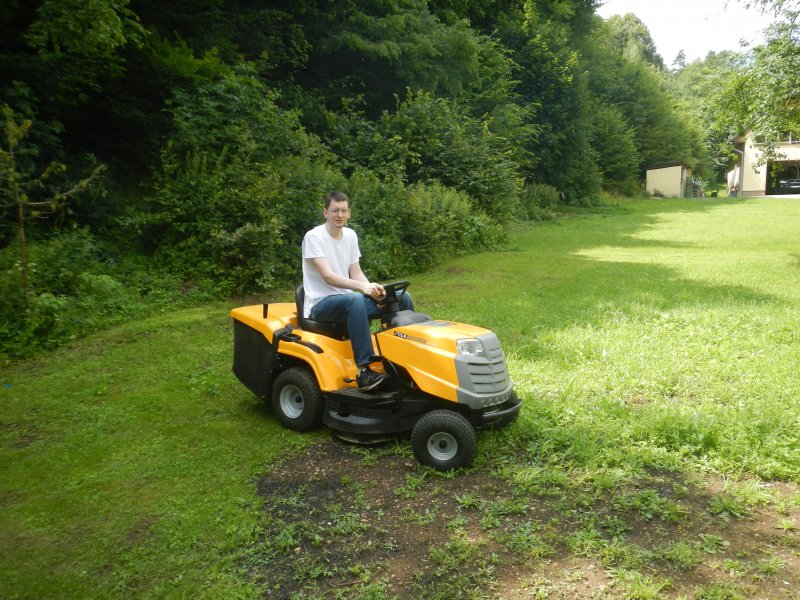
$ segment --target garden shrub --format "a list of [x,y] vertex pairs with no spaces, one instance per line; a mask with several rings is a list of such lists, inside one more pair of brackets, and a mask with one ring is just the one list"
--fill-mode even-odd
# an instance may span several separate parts
[[559,192],[555,187],[547,184],[533,183],[528,185],[524,188],[522,197],[521,204],[525,211],[523,216],[529,220],[534,221],[544,220],[552,217],[552,211],[557,207],[559,200]]
[[398,177],[382,179],[369,171],[359,169],[352,176],[348,186],[347,193],[351,200],[351,217],[350,226],[358,233],[362,255],[362,265],[370,280],[386,278],[413,271],[413,263],[410,250],[403,248],[403,239],[407,225],[406,218],[408,212],[406,187]]
[[49,292],[56,295],[74,295],[78,288],[81,274],[96,267],[99,253],[97,243],[91,232],[86,228],[78,228],[57,234],[44,243],[32,244],[29,251],[31,261],[33,285],[38,292]]
[[241,294],[276,286],[298,279],[300,268],[300,245],[304,232],[321,220],[322,198],[327,191],[344,187],[346,179],[332,164],[332,158],[316,138],[303,130],[296,113],[278,108],[266,87],[242,69],[200,88],[195,94],[177,94],[173,113],[176,132],[163,153],[161,169],[154,175],[154,187],[146,208],[125,221],[141,233],[146,242],[142,250],[155,257],[164,270],[181,275],[186,283],[211,290],[218,295]]
[[509,141],[502,136],[492,132],[488,123],[474,117],[453,101],[421,91],[414,93],[409,91],[394,113],[385,112],[377,121],[371,122],[354,113],[331,117],[330,145],[351,164],[360,166],[385,176],[395,175],[412,184],[437,181],[467,194],[474,209],[479,209],[499,222],[512,221],[517,209],[521,187],[521,180]]
[[[173,113],[176,132],[165,149],[147,207],[125,221],[146,241],[143,248],[165,271],[181,275],[185,283],[221,295],[242,294],[296,282],[300,277],[300,246],[305,232],[322,221],[323,196],[332,189],[342,189],[353,201],[352,226],[362,234],[362,247],[372,279],[423,270],[446,256],[493,247],[505,238],[500,224],[516,211],[520,184],[512,161],[505,156],[505,142],[451,103],[423,93],[408,96],[395,115],[385,115],[377,125],[354,117],[347,127],[357,127],[360,135],[348,145],[351,160],[340,163],[300,124],[296,113],[279,108],[266,88],[241,69],[201,88],[194,94],[177,93]],[[377,169],[354,167],[358,162],[386,161],[385,139],[395,140],[390,153],[404,168]],[[353,169],[348,182],[341,169]]]
[[99,260],[100,254],[96,241],[86,228],[59,233],[48,241],[30,243],[27,248],[31,264],[30,277],[31,292],[27,300],[22,289],[17,246],[12,245],[0,250],[0,355],[15,357],[29,356],[42,348],[51,348],[70,338],[86,334],[126,313],[131,306],[132,296],[118,279],[106,272],[109,268]]
[[405,187],[399,179],[381,180],[368,171],[359,171],[351,178],[350,187],[353,204],[353,226],[359,233],[365,267],[371,278],[378,279],[421,271],[451,256],[496,247],[506,240],[503,227],[475,208],[467,194],[435,182]]
[[598,167],[603,175],[602,183],[604,191],[611,191],[627,196],[635,196],[639,189],[639,167],[642,160],[635,142],[635,133],[620,109],[614,106],[600,103],[595,108],[593,114],[592,143]]

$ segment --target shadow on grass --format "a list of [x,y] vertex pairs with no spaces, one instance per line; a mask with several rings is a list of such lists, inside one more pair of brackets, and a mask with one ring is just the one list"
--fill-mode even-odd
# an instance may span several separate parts
[[[561,221],[543,223],[523,230],[514,237],[511,251],[455,259],[445,270],[446,284],[438,272],[420,276],[419,304],[436,317],[468,322],[493,329],[501,338],[507,351],[540,357],[547,354],[548,348],[535,340],[540,333],[578,325],[596,327],[606,323],[609,311],[635,315],[656,314],[679,308],[703,312],[733,305],[787,306],[786,299],[745,285],[728,284],[688,277],[676,267],[660,263],[671,260],[684,261],[700,269],[707,253],[700,243],[648,239],[638,236],[657,227],[664,213],[675,215],[662,202],[649,208],[615,214],[613,219],[593,212]],[[680,214],[701,215],[746,203],[742,201],[715,202],[700,201],[680,206]]]

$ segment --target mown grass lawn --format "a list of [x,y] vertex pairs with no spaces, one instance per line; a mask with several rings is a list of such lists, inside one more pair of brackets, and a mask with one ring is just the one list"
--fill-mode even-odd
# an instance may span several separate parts
[[[597,569],[598,597],[640,598],[679,597],[712,598],[789,597],[800,584],[797,532],[800,522],[800,200],[637,201],[591,211],[572,211],[567,218],[516,229],[507,251],[457,258],[431,272],[411,277],[416,304],[431,315],[488,326],[500,335],[524,409],[519,421],[505,432],[482,434],[475,470],[508,486],[514,502],[463,492],[455,502],[464,515],[447,522],[444,552],[424,554],[450,586],[426,593],[420,573],[404,593],[386,580],[391,568],[361,570],[358,587],[329,584],[335,573],[281,575],[297,588],[276,597],[575,597],[576,570],[557,574],[552,566],[568,559]],[[333,445],[324,431],[306,437],[281,429],[268,411],[230,373],[232,334],[227,305],[217,304],[162,315],[109,330],[42,357],[8,366],[0,372],[0,596],[12,598],[73,597],[259,597],[277,589],[269,581],[269,562],[299,549],[273,545],[275,519],[257,488],[278,463],[314,441]],[[447,568],[464,571],[477,553],[468,540],[482,532],[513,557],[527,554],[511,575],[485,565],[479,580],[446,579]],[[737,547],[724,531],[757,518],[777,533],[761,546]],[[434,497],[456,484],[418,468],[394,494],[412,498],[432,480]],[[548,521],[524,520],[512,506],[548,506]],[[694,531],[689,506],[702,512],[704,531]],[[419,528],[435,526],[420,507]],[[408,454],[403,442],[388,453]],[[304,527],[291,529],[301,544]],[[392,530],[391,514],[381,527]],[[740,538],[752,529],[738,527]]]
[[687,453],[727,473],[751,472],[766,477],[800,477],[800,248],[800,201],[777,200],[628,202],[606,214],[579,214],[519,232],[512,251],[464,258],[450,262],[443,270],[452,274],[443,286],[440,272],[417,277],[421,304],[459,320],[475,322],[497,330],[511,359],[514,380],[533,400],[526,412],[537,423],[547,422],[564,436],[562,450],[583,460],[634,460],[633,454],[663,453],[665,460],[682,459]]

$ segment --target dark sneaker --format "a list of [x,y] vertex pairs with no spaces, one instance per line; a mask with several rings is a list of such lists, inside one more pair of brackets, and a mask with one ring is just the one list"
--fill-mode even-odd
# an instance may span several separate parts
[[378,373],[373,371],[368,367],[364,367],[359,373],[356,380],[358,387],[363,391],[369,391],[374,389],[380,385],[387,377],[385,373]]

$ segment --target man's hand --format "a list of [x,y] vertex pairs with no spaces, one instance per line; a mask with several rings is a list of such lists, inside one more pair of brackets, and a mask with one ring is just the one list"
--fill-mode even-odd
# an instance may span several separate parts
[[386,295],[383,286],[377,283],[367,283],[362,290],[365,295],[371,297],[373,300],[378,301],[382,300]]

